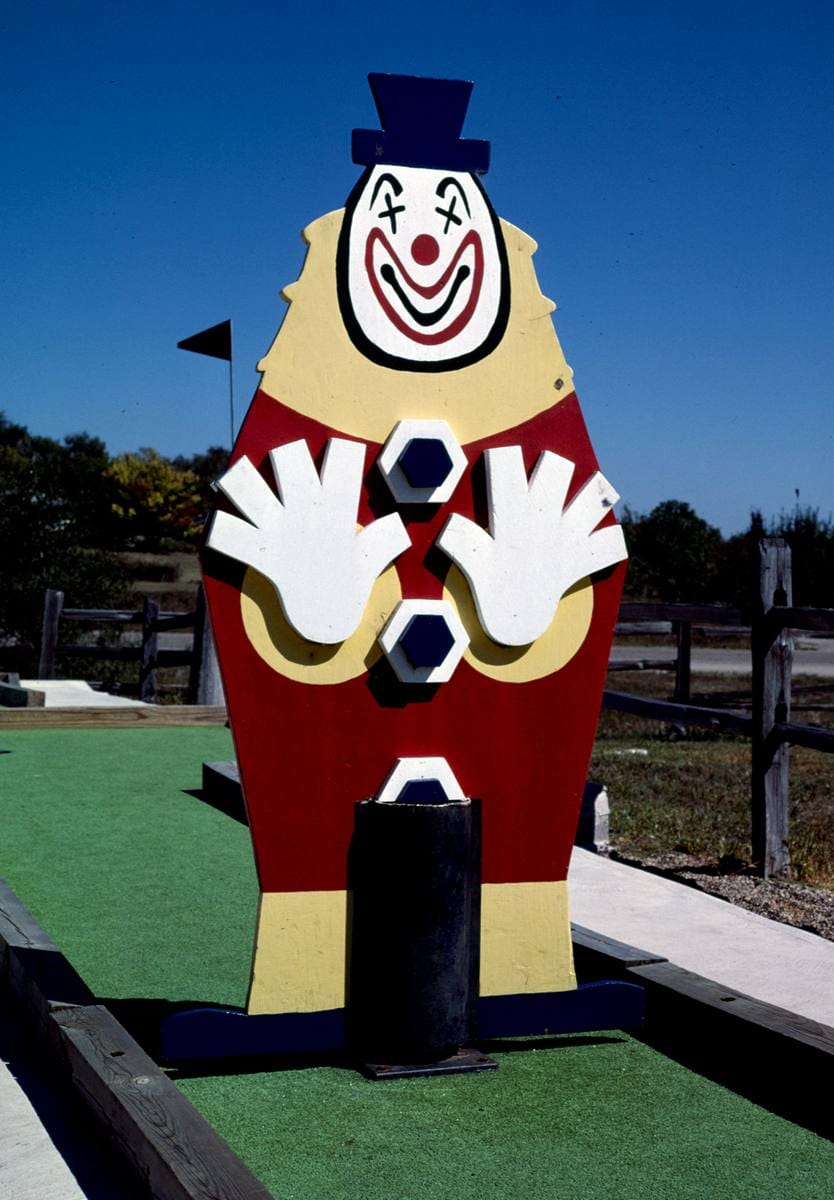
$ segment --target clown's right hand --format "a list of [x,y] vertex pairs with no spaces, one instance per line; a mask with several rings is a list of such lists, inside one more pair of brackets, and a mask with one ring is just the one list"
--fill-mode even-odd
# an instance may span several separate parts
[[458,514],[451,515],[436,543],[467,577],[482,627],[494,642],[509,646],[525,646],[545,634],[566,591],[584,578],[615,564],[628,556],[620,525],[599,526],[620,497],[600,472],[594,472],[567,506],[565,502],[574,471],[574,462],[552,452],[543,451],[528,481],[521,445],[486,450],[485,457],[489,518],[489,532]]
[[278,489],[278,497],[246,456],[240,458],[216,484],[246,520],[221,511],[215,513],[206,545],[257,570],[273,584],[288,622],[302,638],[315,643],[338,644],[356,632],[376,579],[411,543],[400,517],[393,513],[357,530],[357,515],[366,451],[364,444],[332,437],[327,444],[320,477],[305,441],[299,440],[271,450],[269,456]]

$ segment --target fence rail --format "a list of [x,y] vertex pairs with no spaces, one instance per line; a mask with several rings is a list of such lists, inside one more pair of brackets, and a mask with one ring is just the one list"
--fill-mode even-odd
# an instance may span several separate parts
[[603,703],[606,708],[649,719],[675,724],[705,727],[718,732],[731,732],[751,736],[753,727],[753,717],[724,709],[662,701],[627,693],[605,689]]
[[805,631],[834,632],[834,609],[795,607],[773,605],[768,612],[768,620],[773,624],[778,624],[780,628],[792,629]]
[[[677,661],[663,665],[676,671],[674,701],[667,702],[606,689],[603,694],[604,707],[654,720],[687,726],[694,725],[751,737],[752,747],[751,815],[753,858],[765,878],[789,874],[788,820],[790,775],[790,745],[834,753],[834,730],[791,721],[793,646],[791,630],[834,632],[834,609],[799,607],[792,605],[791,551],[784,539],[764,539],[758,544],[757,585],[754,591],[751,626],[752,676],[751,715],[704,705],[690,704],[691,624],[742,627],[741,610],[720,606],[627,603],[620,606],[618,630],[628,623],[669,622],[677,641]],[[617,664],[619,669],[655,666],[649,659],[639,664]],[[724,699],[744,700],[740,693],[728,693]]]
[[644,602],[623,602],[620,607],[618,621],[623,623],[668,621],[673,623],[684,622],[717,626],[726,625],[744,627],[746,623],[740,610],[726,606],[675,604]]
[[[158,691],[158,668],[189,666],[187,698],[189,704],[214,705],[223,704],[222,689],[202,587],[198,593],[195,610],[186,612],[161,612],[158,601],[148,598],[140,610],[121,610],[64,608],[64,592],[49,588],[45,594],[38,676],[43,679],[55,678],[56,660],[59,655],[111,661],[134,662],[138,664],[138,694],[140,700],[151,703],[156,702]],[[91,646],[76,642],[60,642],[60,624],[65,621],[107,626],[141,625],[141,640],[138,646]],[[194,630],[192,648],[187,650],[160,648],[158,635],[188,629]]]

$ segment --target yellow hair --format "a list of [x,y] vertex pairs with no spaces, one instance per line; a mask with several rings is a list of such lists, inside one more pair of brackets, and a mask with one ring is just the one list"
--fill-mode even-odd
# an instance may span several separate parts
[[372,442],[384,443],[398,419],[446,419],[460,444],[476,441],[527,421],[573,391],[572,376],[549,316],[556,306],[540,292],[532,262],[537,243],[505,220],[500,222],[507,250],[511,288],[511,307],[508,327],[499,345],[481,361],[460,370],[433,372],[398,370],[374,364],[353,346],[343,324],[337,300],[335,259],[344,210],[336,210],[313,222],[302,233],[309,247],[299,279],[282,292],[290,307],[269,351],[259,363],[263,391],[295,410],[338,431]]

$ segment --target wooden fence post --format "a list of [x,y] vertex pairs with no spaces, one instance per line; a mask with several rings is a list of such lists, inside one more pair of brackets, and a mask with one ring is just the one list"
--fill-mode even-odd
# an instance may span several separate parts
[[143,607],[143,621],[139,684],[139,699],[146,702],[154,703],[156,699],[157,679],[158,634],[155,624],[160,614],[160,604],[156,599],[146,598]]
[[59,621],[63,607],[64,597],[63,591],[52,589],[45,590],[42,630],[42,637],[38,671],[38,679],[53,679],[55,675],[55,660],[59,634]]
[[789,745],[780,738],[774,727],[790,720],[791,680],[793,646],[791,634],[770,616],[773,606],[792,605],[791,549],[782,538],[761,539],[758,548],[758,580],[754,587],[752,636],[753,674],[752,813],[752,837],[753,859],[764,878],[786,876],[789,872],[788,829],[789,785]]
[[691,698],[691,622],[682,620],[672,622],[676,638],[677,653],[674,694],[673,698],[675,702],[684,703],[689,703]]
[[192,665],[189,678],[188,693],[189,703],[203,705],[223,705],[225,701],[210,621],[206,605],[204,590],[201,584],[198,591],[195,616]]

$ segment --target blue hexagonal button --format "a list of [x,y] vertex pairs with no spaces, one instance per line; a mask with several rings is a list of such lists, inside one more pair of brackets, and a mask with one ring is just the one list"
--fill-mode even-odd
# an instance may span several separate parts
[[437,779],[414,779],[406,782],[396,799],[396,803],[425,804],[449,804],[449,798],[441,782]]
[[448,599],[407,598],[397,604],[379,635],[378,641],[398,680],[408,684],[437,684],[447,682],[457,668],[469,642],[469,638],[458,614]]
[[415,437],[410,440],[399,456],[398,463],[411,488],[429,489],[439,487],[444,483],[453,467],[452,459],[443,441],[438,438],[428,437]]
[[443,663],[455,643],[454,636],[443,616],[435,614],[419,614],[412,617],[398,641],[412,667],[417,668],[430,668],[439,666]]

